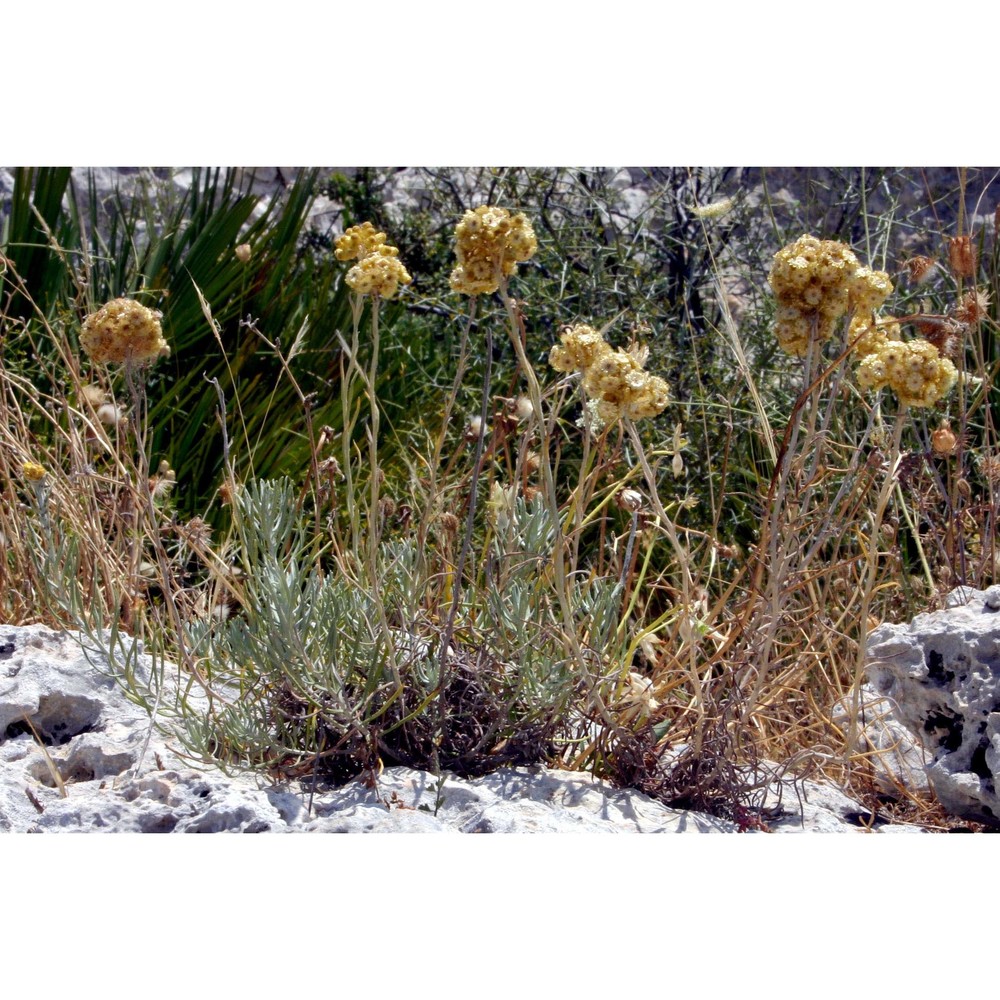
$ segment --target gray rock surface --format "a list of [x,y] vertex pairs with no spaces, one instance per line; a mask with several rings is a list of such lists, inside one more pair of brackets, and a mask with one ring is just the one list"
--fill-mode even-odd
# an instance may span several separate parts
[[[386,769],[373,788],[362,781],[315,793],[302,784],[268,785],[250,773],[228,774],[215,767],[195,768],[178,753],[169,729],[151,728],[147,711],[128,700],[109,674],[108,658],[93,648],[85,650],[78,636],[37,626],[0,626],[0,832],[507,832],[722,833],[735,831],[735,824],[695,812],[674,810],[637,791],[617,789],[586,774],[539,767],[509,768],[471,781],[446,774],[440,786],[436,776],[401,767]],[[875,818],[836,788],[805,780],[797,793],[785,786],[782,806],[767,824],[773,832],[862,832]],[[139,676],[150,669],[149,658],[135,650],[132,663]],[[920,828],[876,823],[880,832],[913,832]],[[767,806],[778,806],[778,786],[770,790]]]
[[851,730],[851,715],[856,710],[858,714],[854,750],[868,755],[871,761],[876,781],[883,792],[894,796],[908,792],[926,793],[930,788],[926,769],[931,760],[931,755],[916,736],[895,717],[893,702],[879,694],[870,684],[863,684],[860,690],[856,707],[852,698],[845,698],[834,706],[832,718],[846,736]]
[[951,592],[943,611],[918,615],[909,624],[880,626],[869,637],[867,672],[874,690],[892,702],[895,716],[919,739],[933,756],[926,770],[933,788],[944,809],[955,815],[1000,827],[1000,802],[995,785],[1000,774],[1000,601],[995,587],[985,591],[964,587]]

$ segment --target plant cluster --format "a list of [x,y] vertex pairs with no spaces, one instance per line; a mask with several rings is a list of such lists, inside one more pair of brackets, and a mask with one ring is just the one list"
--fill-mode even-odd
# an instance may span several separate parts
[[[70,624],[111,645],[120,678],[159,720],[171,717],[193,759],[335,782],[394,763],[469,774],[538,759],[596,771],[673,801],[760,823],[767,756],[791,778],[816,768],[864,790],[869,773],[856,710],[868,629],[883,617],[923,611],[955,583],[995,579],[1000,449],[994,436],[995,300],[1000,250],[960,231],[940,251],[896,252],[893,212],[871,213],[872,183],[831,174],[808,190],[840,193],[841,222],[806,199],[786,205],[724,190],[727,173],[659,172],[648,210],[625,222],[602,172],[479,172],[448,192],[448,212],[355,218],[319,241],[300,238],[317,177],[303,177],[256,222],[253,198],[208,177],[198,198],[113,205],[99,238],[64,213],[60,174],[21,175],[0,269],[0,485],[5,493],[0,589],[8,618]],[[149,679],[135,675],[126,634],[142,638],[160,666]],[[605,338],[623,313],[630,336],[620,349]],[[591,316],[617,317],[599,330]]]

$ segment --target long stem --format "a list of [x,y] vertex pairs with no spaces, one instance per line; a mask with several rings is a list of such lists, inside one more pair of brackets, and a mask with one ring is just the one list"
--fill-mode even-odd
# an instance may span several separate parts
[[[444,692],[447,668],[448,654],[460,601],[465,562],[470,550],[478,498],[478,487],[481,470],[489,404],[493,347],[492,332],[487,326],[486,333],[485,368],[481,401],[479,434],[477,438],[470,489],[470,496],[463,541],[453,578],[454,582],[452,601],[441,644],[439,656],[440,664],[438,687],[440,691]],[[443,696],[441,702],[441,724],[443,728],[446,706]]]
[[[426,541],[429,524],[436,506],[438,476],[441,457],[461,383],[467,366],[469,335],[475,317],[477,297],[471,297],[469,311],[462,329],[457,369],[450,393],[446,401],[441,424],[428,467],[428,477],[427,500],[417,533],[417,558],[420,569],[419,576],[423,577]],[[488,356],[487,363],[492,361]]]
[[[360,295],[352,294],[351,298],[352,320],[352,338],[349,352],[344,351],[341,356],[341,397],[342,425],[341,432],[343,461],[342,472],[345,478],[346,500],[346,508],[350,519],[351,539],[350,552],[357,556],[360,544],[360,517],[356,507],[352,457],[352,443],[354,420],[352,409],[353,386],[358,368],[357,358],[359,343],[359,328],[365,300]],[[343,353],[349,353],[346,372],[343,363]]]
[[370,501],[368,542],[369,569],[371,585],[377,587],[377,559],[381,530],[381,516],[379,507],[381,474],[378,462],[378,438],[380,426],[380,414],[376,392],[376,382],[379,348],[379,311],[380,301],[378,296],[373,296],[371,310],[372,352],[367,385],[371,419],[368,433],[369,441]]

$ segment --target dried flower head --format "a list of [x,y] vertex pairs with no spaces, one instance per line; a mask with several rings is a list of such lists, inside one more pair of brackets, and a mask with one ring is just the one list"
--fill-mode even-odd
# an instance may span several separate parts
[[464,435],[466,441],[471,442],[477,441],[483,431],[483,421],[481,415],[473,415],[469,420],[465,428]]
[[167,461],[163,459],[159,464],[156,474],[151,477],[148,482],[151,495],[155,499],[165,498],[169,495],[176,483],[176,474]]
[[81,387],[80,396],[96,409],[106,402],[106,393],[99,385],[93,384],[86,384]]
[[177,525],[177,533],[186,544],[192,548],[206,550],[211,546],[212,538],[212,527],[200,517],[194,517],[186,523]]
[[909,317],[909,321],[922,337],[934,345],[942,356],[955,358],[963,343],[963,334],[966,328],[954,318],[928,315],[917,315]]
[[995,451],[991,452],[988,451],[981,454],[977,460],[981,474],[994,490],[1000,488],[1000,452]]
[[958,279],[974,279],[977,271],[977,255],[970,236],[960,236],[949,239],[949,263],[953,276]]
[[454,538],[457,534],[461,525],[459,518],[453,513],[449,512],[442,512],[437,520],[441,528],[447,536]]
[[528,419],[534,414],[534,407],[529,397],[525,396],[520,396],[513,402],[512,413],[520,423]]
[[952,455],[957,450],[958,438],[952,429],[949,420],[942,420],[939,426],[931,434],[932,449],[935,454],[943,457]]
[[927,281],[931,277],[936,266],[936,262],[930,257],[917,255],[904,262],[909,282],[914,285],[920,285]]
[[615,494],[614,502],[619,509],[627,510],[634,513],[642,509],[644,505],[644,498],[641,492],[632,488],[623,488]]
[[501,277],[508,277],[515,273],[517,263],[530,259],[537,251],[537,240],[530,222],[522,213],[511,216],[508,210],[492,206],[481,206],[473,211],[467,211],[455,229],[457,265],[450,278],[451,289],[466,295],[490,294],[498,289]]
[[126,422],[127,418],[124,408],[119,405],[110,402],[103,404],[97,408],[96,413],[99,420],[107,426],[115,426]]
[[976,289],[972,289],[964,294],[960,302],[951,312],[951,317],[963,326],[974,326],[987,315],[990,299],[988,293]]
[[82,348],[95,363],[143,363],[155,361],[159,357],[169,355],[169,348],[163,338],[160,321],[162,314],[126,297],[113,300],[86,317],[81,329],[80,342]]

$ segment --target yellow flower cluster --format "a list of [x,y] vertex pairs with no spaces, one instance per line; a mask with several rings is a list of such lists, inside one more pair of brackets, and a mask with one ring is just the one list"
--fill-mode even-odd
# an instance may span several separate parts
[[376,231],[371,222],[365,222],[360,225],[349,227],[335,242],[335,255],[338,260],[345,261],[362,258],[379,251],[386,246],[386,233]]
[[566,330],[561,336],[561,343],[552,347],[549,360],[551,367],[562,372],[584,371],[593,365],[598,358],[611,352],[612,348],[604,339],[600,332],[589,326],[581,324]]
[[489,294],[498,290],[500,276],[509,277],[515,272],[517,263],[529,260],[537,250],[537,240],[530,222],[521,212],[513,216],[505,209],[490,206],[481,206],[473,211],[466,212],[455,230],[457,265],[450,278],[450,285],[454,291],[468,295]]
[[169,348],[163,338],[160,320],[162,314],[126,297],[113,300],[85,318],[80,335],[80,345],[94,362],[125,362],[140,363],[152,361],[169,354]]
[[26,479],[32,482],[39,482],[43,480],[47,474],[45,468],[41,465],[32,461],[26,461],[22,463],[22,473]]
[[848,334],[848,343],[852,344],[855,355],[861,358],[879,351],[889,341],[902,341],[901,329],[898,323],[891,323],[887,325],[879,325],[873,314],[869,313],[864,315],[856,315],[851,321]]
[[550,355],[550,365],[558,371],[583,373],[583,385],[588,396],[596,402],[597,414],[606,426],[625,416],[635,420],[656,416],[664,410],[669,401],[668,385],[664,380],[645,371],[639,357],[645,357],[647,352],[641,349],[635,352],[613,349],[598,332],[584,324],[566,330],[561,336],[561,343],[553,346]]
[[358,259],[358,263],[349,270],[345,279],[348,285],[360,295],[376,295],[383,299],[390,299],[396,294],[399,284],[406,285],[412,283],[412,278],[398,258],[398,249],[386,243],[386,234],[375,230],[370,221],[350,228],[335,241],[335,256],[342,261]]
[[848,312],[867,317],[884,302],[893,289],[887,274],[860,265],[856,257],[848,247],[836,241],[822,240],[807,235],[779,251],[775,256],[768,280],[778,301],[776,332],[780,345],[788,354],[805,355],[812,340],[824,341],[833,337],[838,321]]
[[957,370],[949,359],[942,357],[934,345],[924,340],[899,341],[886,339],[876,350],[863,357],[856,371],[858,383],[864,387],[875,391],[889,385],[894,390],[903,404],[916,407],[930,406],[945,396],[957,381]]

